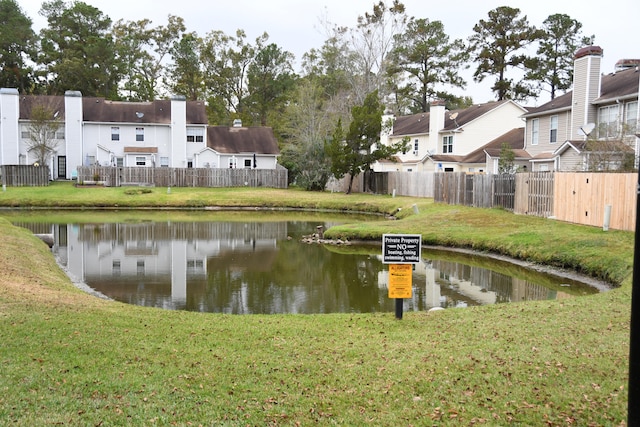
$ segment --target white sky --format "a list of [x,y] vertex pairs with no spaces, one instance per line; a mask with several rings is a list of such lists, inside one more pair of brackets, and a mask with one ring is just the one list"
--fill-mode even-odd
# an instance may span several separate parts
[[[165,25],[168,14],[179,16],[184,19],[188,31],[196,31],[201,37],[213,30],[220,30],[232,36],[238,28],[245,30],[249,42],[253,43],[256,37],[266,31],[269,35],[269,41],[294,54],[298,61],[309,49],[321,47],[326,37],[321,24],[322,18],[341,26],[356,27],[358,16],[371,11],[376,0],[234,0],[230,1],[174,0],[84,0],[111,18],[113,22],[121,19],[132,21],[148,18],[152,21],[152,26]],[[618,0],[611,4],[594,0],[486,0],[482,1],[474,0],[402,0],[409,16],[442,21],[445,31],[451,39],[460,38],[466,40],[472,33],[473,26],[481,19],[487,19],[489,10],[506,5],[521,9],[521,16],[526,15],[532,25],[540,26],[548,16],[557,13],[564,13],[583,24],[582,35],[595,35],[595,43],[604,49],[602,73],[612,72],[617,61],[623,58],[640,58],[640,46],[637,35],[638,20],[640,16],[640,0]],[[480,85],[471,81],[473,67],[463,75],[468,81],[467,91],[462,93],[473,97],[476,103],[495,99],[489,88],[493,78],[489,77]],[[25,14],[32,19],[36,31],[46,25],[46,21],[38,14],[42,0],[17,0]],[[385,0],[388,6],[393,0]]]

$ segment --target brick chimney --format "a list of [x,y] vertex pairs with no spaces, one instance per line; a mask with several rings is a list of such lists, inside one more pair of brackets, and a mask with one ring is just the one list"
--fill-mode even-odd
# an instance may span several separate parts
[[597,117],[597,110],[591,106],[592,101],[599,97],[601,88],[601,64],[603,53],[602,47],[597,46],[589,46],[581,48],[577,51],[574,57],[574,67],[572,101],[572,125],[570,131],[569,139],[587,138],[579,132],[579,129],[588,123],[596,123]]

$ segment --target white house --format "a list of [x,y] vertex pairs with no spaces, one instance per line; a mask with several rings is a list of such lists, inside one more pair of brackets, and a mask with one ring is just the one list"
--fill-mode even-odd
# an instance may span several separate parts
[[[49,165],[53,179],[70,179],[74,177],[78,167],[94,165],[125,167],[173,167],[177,168],[228,167],[227,153],[236,153],[251,157],[251,168],[276,168],[279,150],[271,128],[258,128],[240,133],[252,139],[250,144],[240,138],[233,138],[209,140],[206,108],[203,101],[186,101],[185,97],[175,96],[168,100],[157,100],[149,102],[130,102],[110,101],[103,98],[83,97],[78,91],[67,91],[64,96],[21,96],[16,89],[2,88],[0,92],[0,164],[32,164],[36,159],[29,149],[32,109],[39,105],[52,112],[52,120],[60,120],[61,126],[53,137],[57,144]],[[242,152],[250,145],[251,153]]]
[[390,133],[381,137],[381,143],[394,143],[409,137],[410,145],[409,150],[396,156],[396,162],[387,161],[379,162],[374,166],[374,171],[424,171],[447,172],[491,172],[492,166],[483,161],[464,162],[466,156],[482,148],[502,135],[523,126],[522,116],[527,110],[511,100],[505,100],[473,105],[464,109],[447,111],[442,101],[432,102],[429,112],[394,118]]

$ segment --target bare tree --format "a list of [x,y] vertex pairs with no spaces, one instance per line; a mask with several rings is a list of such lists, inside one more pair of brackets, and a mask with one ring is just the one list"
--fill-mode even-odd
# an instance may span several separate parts
[[34,104],[31,110],[30,123],[28,127],[29,135],[28,150],[35,154],[36,162],[42,165],[48,165],[49,160],[56,150],[60,141],[55,137],[62,124],[59,115],[59,111],[52,105],[43,101],[40,103]]
[[635,151],[633,147],[634,139],[635,124],[620,123],[612,124],[603,123],[599,125],[597,136],[591,134],[586,142],[584,149],[584,169],[590,171],[613,171],[628,172],[637,170]]

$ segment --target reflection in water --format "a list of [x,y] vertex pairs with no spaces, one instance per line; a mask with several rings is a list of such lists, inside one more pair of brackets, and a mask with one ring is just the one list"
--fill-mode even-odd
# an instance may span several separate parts
[[[342,250],[301,242],[301,236],[312,233],[320,223],[328,228],[334,223],[297,221],[265,222],[163,222],[49,225],[56,239],[54,250],[71,275],[104,295],[126,303],[170,309],[240,314],[263,313],[394,312],[395,302],[387,297],[387,266],[382,263],[379,247],[349,247]],[[564,281],[521,269],[515,275],[511,266],[508,275],[482,267],[447,260],[445,254],[435,256],[415,266],[413,277],[413,298],[404,301],[404,311],[427,310],[433,307],[457,307],[540,299],[551,299],[597,292],[588,286]],[[41,224],[19,224],[43,232]]]

